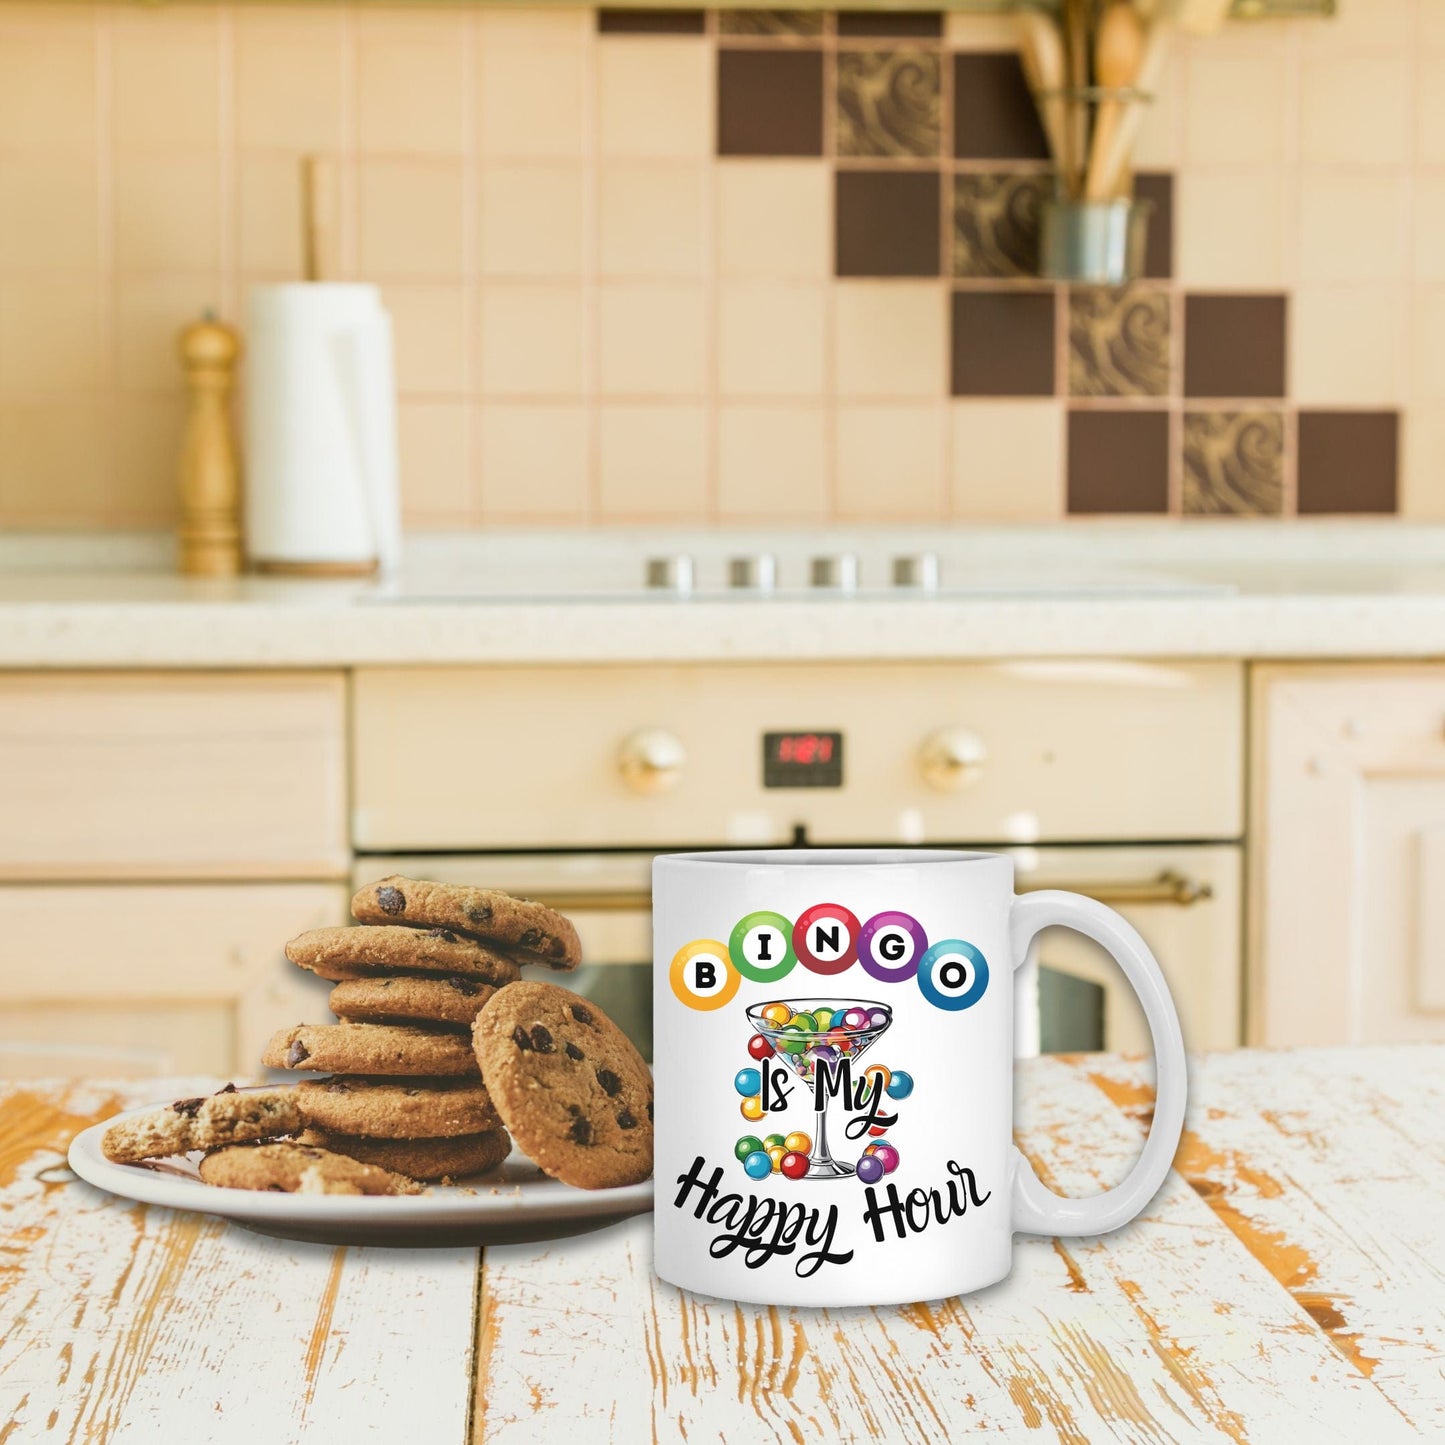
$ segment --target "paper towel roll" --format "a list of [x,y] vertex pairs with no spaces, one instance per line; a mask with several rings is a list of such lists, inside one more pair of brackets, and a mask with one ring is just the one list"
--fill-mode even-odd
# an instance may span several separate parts
[[246,382],[245,517],[248,554],[262,570],[365,572],[376,564],[387,570],[399,560],[400,532],[391,323],[375,286],[314,281],[255,287],[250,294]]

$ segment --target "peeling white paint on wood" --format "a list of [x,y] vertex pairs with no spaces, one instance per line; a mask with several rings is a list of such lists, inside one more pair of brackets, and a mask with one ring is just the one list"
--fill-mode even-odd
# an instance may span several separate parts
[[[1445,1236],[1445,1047],[1210,1055],[1194,1064],[1195,1101],[1180,1167],[1139,1222],[1099,1241],[1018,1240],[1011,1278],[969,1298],[896,1309],[831,1311],[770,1309],[688,1297],[653,1279],[646,1219],[570,1240],[489,1250],[478,1288],[477,1251],[338,1250],[269,1240],[217,1221],[114,1201],[73,1180],[62,1166],[64,1145],[79,1127],[146,1096],[201,1092],[208,1079],[103,1085],[0,1085],[0,1445],[29,1441],[429,1441],[498,1445],[682,1440],[898,1442],[965,1438],[1083,1442],[1406,1440],[1445,1432],[1445,1280],[1437,1242]],[[1118,1180],[1137,1150],[1152,1098],[1145,1063],[1099,1056],[1032,1060],[1019,1068],[1019,1140],[1046,1179],[1067,1192],[1090,1192]]]

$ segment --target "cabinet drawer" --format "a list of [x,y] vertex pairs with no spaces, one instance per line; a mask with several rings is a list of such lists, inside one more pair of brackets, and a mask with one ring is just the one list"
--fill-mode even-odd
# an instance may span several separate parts
[[342,877],[349,863],[346,831],[345,678],[340,673],[263,675],[29,674],[0,676],[0,867],[10,878],[253,877]]
[[[361,669],[354,678],[354,838],[366,850],[787,844],[799,830],[813,843],[1014,842],[1238,838],[1242,829],[1243,673],[1237,665],[1062,660],[988,664],[424,669]],[[827,738],[840,755],[824,786],[769,786],[766,736]],[[619,767],[625,742],[639,733],[665,737],[676,764],[667,788],[642,789]],[[977,743],[978,761],[958,787],[939,787],[924,765],[930,738],[961,733]]]
[[286,962],[282,947],[298,931],[345,922],[350,890],[342,883],[19,885],[0,888],[0,1067],[0,1073],[205,1071],[257,1075],[264,1041],[278,1028],[305,1021],[331,1022],[326,1006],[327,984]]

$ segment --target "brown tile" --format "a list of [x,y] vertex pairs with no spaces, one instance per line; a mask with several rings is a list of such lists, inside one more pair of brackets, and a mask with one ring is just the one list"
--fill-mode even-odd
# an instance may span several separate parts
[[897,156],[923,158],[938,156],[941,146],[941,61],[937,52],[915,47],[907,49],[841,51],[837,58],[836,111],[835,127],[837,152],[840,156]]
[[954,55],[954,155],[962,159],[1047,159],[1050,152],[1016,54],[1012,52],[962,52]]
[[703,10],[603,9],[597,12],[597,31],[602,34],[669,34],[703,34],[705,29],[705,16]]
[[1174,275],[1173,258],[1173,175],[1166,172],[1136,174],[1134,186],[1136,199],[1150,201],[1153,208],[1149,217],[1143,275],[1151,279],[1169,279]]
[[1301,514],[1340,513],[1393,513],[1397,510],[1399,413],[1395,412],[1304,411],[1298,415],[1297,508]]
[[817,50],[750,50],[724,49],[718,53],[718,154],[728,155],[818,156],[822,153],[823,117],[823,59]]
[[1042,396],[1055,394],[1055,297],[1053,291],[959,291],[953,293],[951,320],[951,393],[955,396]]
[[1283,397],[1286,393],[1286,298],[1282,295],[1232,295],[1198,294],[1185,297],[1184,344],[1184,393],[1192,397]]
[[943,17],[940,12],[918,11],[845,11],[837,14],[837,32],[840,37],[913,37],[938,38],[943,34]]
[[869,171],[840,170],[835,177],[835,269],[838,276],[930,276],[940,274],[940,177],[936,172],[919,170]]
[[1069,391],[1074,396],[1163,396],[1169,391],[1171,331],[1169,294],[1161,289],[1149,287],[1118,288],[1074,288],[1069,296]]
[[792,10],[759,10],[723,9],[718,16],[720,33],[724,36],[777,37],[781,38],[816,36],[822,34],[824,17],[822,11]]
[[1128,410],[1074,410],[1069,413],[1067,452],[1067,508],[1070,514],[1124,513],[1164,513],[1168,505],[1168,455],[1169,419],[1164,411]]
[[952,235],[952,274],[959,277],[984,278],[1034,277],[1038,274],[1041,207],[1052,186],[1049,177],[1032,174],[963,174],[955,175]]
[[1284,419],[1281,412],[1188,412],[1183,418],[1183,512],[1193,515],[1278,515],[1282,509],[1284,470]]

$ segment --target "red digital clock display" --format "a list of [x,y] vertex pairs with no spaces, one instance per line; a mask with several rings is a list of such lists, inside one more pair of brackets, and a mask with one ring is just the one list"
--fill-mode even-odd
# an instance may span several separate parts
[[765,732],[763,739],[763,784],[765,788],[842,787],[843,735],[839,731],[810,731]]

